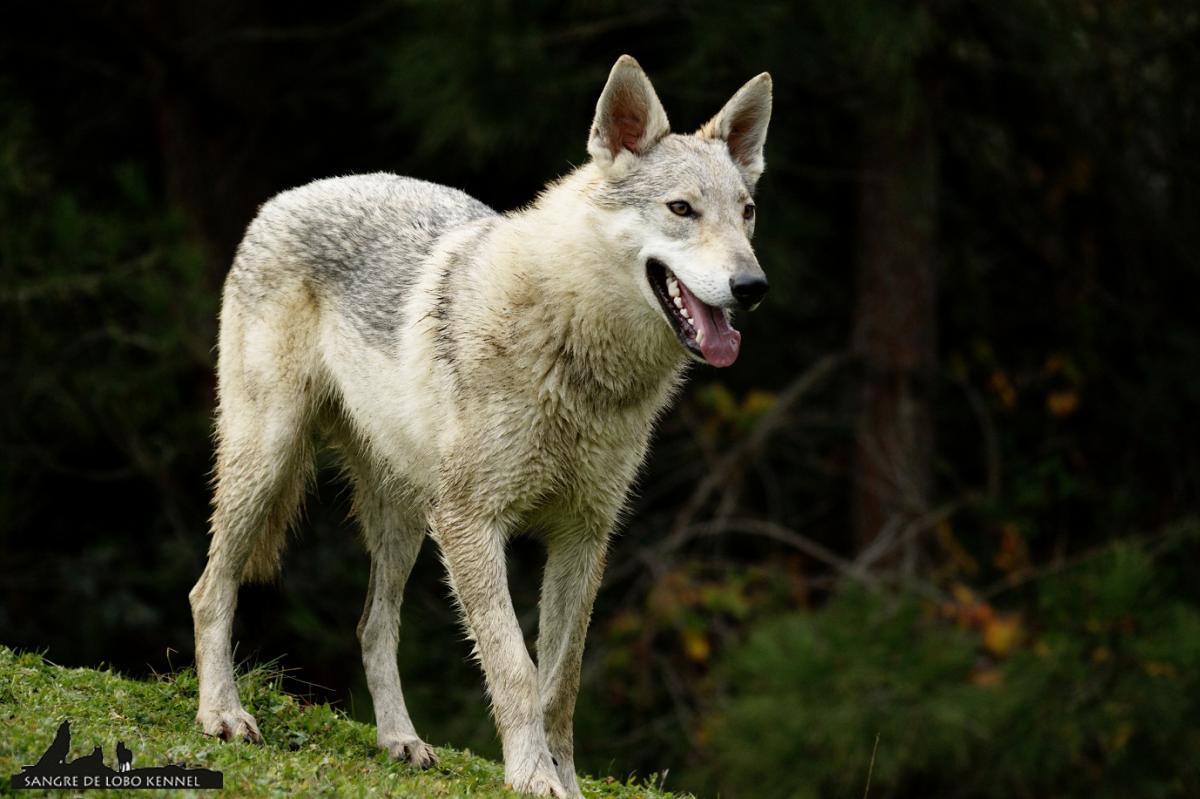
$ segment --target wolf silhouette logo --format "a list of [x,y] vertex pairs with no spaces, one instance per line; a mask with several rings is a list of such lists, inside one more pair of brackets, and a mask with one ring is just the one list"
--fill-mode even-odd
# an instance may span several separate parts
[[128,749],[122,741],[118,741],[116,748],[116,752],[118,764],[118,771],[123,772],[128,772],[131,768],[133,755],[132,751]]
[[79,790],[92,788],[103,789],[223,789],[223,773],[216,771],[173,764],[160,767],[132,769],[133,752],[120,740],[115,747],[117,770],[105,764],[101,747],[96,745],[90,754],[68,761],[71,742],[70,721],[63,721],[59,727],[54,740],[34,765],[25,765],[20,773],[11,778],[11,789],[64,789]]

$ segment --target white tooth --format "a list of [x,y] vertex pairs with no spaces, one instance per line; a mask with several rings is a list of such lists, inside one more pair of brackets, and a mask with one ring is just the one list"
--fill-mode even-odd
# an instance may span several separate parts
[[704,340],[704,335],[703,330],[698,330],[696,336],[696,340],[697,344],[702,344]]
[[668,283],[668,291],[670,296],[678,298],[680,296],[680,292],[678,284],[675,280],[669,278]]
[[679,296],[675,296],[674,303],[677,308],[684,309],[685,316],[687,313],[682,300]]
[[686,307],[682,307],[682,313],[684,317],[690,321],[691,317],[690,313]]

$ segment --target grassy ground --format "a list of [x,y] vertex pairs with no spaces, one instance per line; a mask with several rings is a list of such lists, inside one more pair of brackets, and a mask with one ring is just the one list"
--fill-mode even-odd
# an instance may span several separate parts
[[[223,771],[225,791],[192,792],[199,796],[287,796],[518,797],[504,788],[502,766],[467,753],[439,747],[440,766],[424,772],[391,761],[374,746],[374,727],[350,720],[329,706],[308,704],[278,690],[278,676],[266,668],[245,673],[239,681],[243,703],[258,721],[267,743],[263,745],[227,744],[201,735],[192,724],[198,688],[194,672],[188,670],[152,681],[134,681],[108,671],[63,668],[46,662],[37,654],[17,653],[0,645],[0,793],[28,796],[34,792],[13,792],[8,778],[42,756],[63,719],[71,720],[71,759],[87,754],[98,744],[112,767],[116,742],[121,739],[134,753],[134,767],[165,765],[171,762]],[[581,788],[588,797],[667,799],[671,796],[636,780],[622,781],[583,779]],[[87,797],[181,795],[187,792],[89,791]]]

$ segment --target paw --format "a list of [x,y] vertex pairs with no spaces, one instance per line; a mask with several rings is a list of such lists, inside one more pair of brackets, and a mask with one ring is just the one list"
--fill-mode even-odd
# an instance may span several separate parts
[[553,761],[548,753],[544,753],[533,762],[528,761],[511,775],[506,774],[506,784],[514,791],[535,796],[557,797],[559,799],[570,799],[578,794],[569,792],[559,778]]
[[238,707],[227,710],[209,710],[201,709],[196,718],[197,725],[201,727],[204,734],[219,738],[224,741],[241,740],[260,745],[263,740],[254,718],[242,708]]
[[433,748],[415,736],[395,737],[379,741],[379,746],[389,753],[392,758],[398,761],[406,762],[420,769],[426,769],[438,764],[438,758]]

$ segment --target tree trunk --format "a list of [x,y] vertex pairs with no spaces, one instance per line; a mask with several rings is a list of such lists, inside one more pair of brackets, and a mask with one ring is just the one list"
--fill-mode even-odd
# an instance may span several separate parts
[[857,546],[871,564],[913,572],[920,552],[919,519],[928,512],[931,476],[932,440],[929,393],[936,366],[936,283],[935,254],[937,150],[928,108],[918,90],[915,103],[903,112],[872,114],[864,122],[855,316],[852,347],[863,369],[856,433],[852,499],[852,522]]

